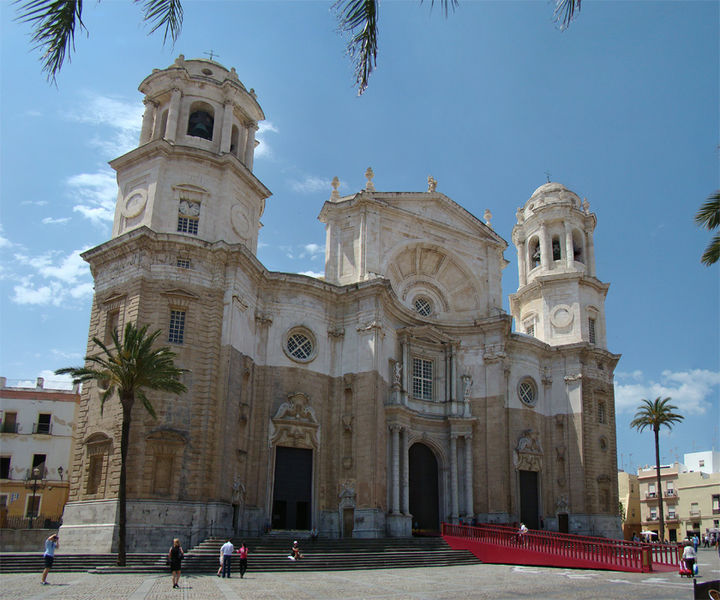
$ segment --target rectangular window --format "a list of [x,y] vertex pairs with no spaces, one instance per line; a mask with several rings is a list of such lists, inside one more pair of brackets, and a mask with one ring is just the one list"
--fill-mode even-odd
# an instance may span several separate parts
[[534,321],[530,323],[526,324],[526,333],[531,336],[535,336],[535,328]]
[[588,323],[589,342],[592,344],[596,344],[596,319],[592,318],[589,318]]
[[699,516],[700,514],[699,503],[693,502],[692,501],[690,508],[690,516]]
[[38,415],[38,422],[34,425],[35,433],[49,435],[52,429],[51,424],[51,414],[47,413],[42,413]]
[[2,433],[17,433],[17,412],[8,412],[6,411],[3,416],[2,429]]
[[433,399],[432,387],[433,387],[433,361],[417,358],[413,358],[413,396],[418,399],[429,400]]
[[598,404],[598,423],[603,424],[607,423],[606,422],[606,411],[605,402],[601,401]]
[[716,514],[720,513],[720,495],[713,495],[712,498],[712,510],[714,514]]
[[11,457],[7,456],[8,457],[0,457],[0,479],[10,479],[10,473]]
[[106,345],[112,343],[112,334],[118,331],[119,323],[119,310],[114,310],[107,313],[105,330],[104,341]]
[[700,459],[699,462],[699,467],[704,467],[705,465],[705,463],[704,459]]
[[192,235],[197,235],[198,229],[199,219],[192,218],[188,217],[179,216],[178,219],[177,231],[183,233],[188,233]]
[[31,475],[32,477],[32,472],[35,468],[39,468],[39,474],[41,478],[45,478],[45,472],[46,454],[33,454],[32,464],[31,471]]
[[651,483],[648,487],[648,496],[651,497],[655,497],[656,493],[655,484]]
[[175,310],[171,310],[170,316],[169,333],[168,341],[171,343],[183,344],[184,336],[185,318],[186,314],[185,311]]
[[668,518],[672,519],[676,518],[676,515],[675,508],[669,507],[668,510]]
[[94,454],[89,457],[88,476],[86,490],[86,494],[93,494],[97,493],[102,477],[102,473],[104,458],[104,454]]
[[182,258],[178,257],[176,265],[178,268],[189,269],[191,268],[191,263],[189,258]]
[[34,518],[39,515],[39,511],[41,500],[41,495],[35,495],[29,494],[27,498],[25,517],[28,518]]
[[650,511],[650,519],[653,520],[657,519],[657,509],[653,508]]

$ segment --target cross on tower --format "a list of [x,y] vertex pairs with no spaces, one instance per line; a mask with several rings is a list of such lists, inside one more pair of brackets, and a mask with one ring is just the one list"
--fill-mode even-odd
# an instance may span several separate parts
[[219,54],[215,54],[213,50],[209,51],[211,52],[204,52],[204,54],[208,55],[210,60],[213,60],[213,57],[217,57],[221,56]]

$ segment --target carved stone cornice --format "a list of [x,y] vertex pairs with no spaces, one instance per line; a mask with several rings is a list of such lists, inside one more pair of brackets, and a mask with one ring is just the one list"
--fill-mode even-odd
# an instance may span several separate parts
[[255,316],[256,325],[268,327],[272,324],[273,320],[269,314],[258,311],[256,311]]

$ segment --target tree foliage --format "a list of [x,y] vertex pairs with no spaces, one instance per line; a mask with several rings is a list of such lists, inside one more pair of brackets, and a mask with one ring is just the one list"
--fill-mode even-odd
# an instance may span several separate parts
[[[720,189],[708,198],[706,202],[699,209],[695,217],[695,223],[699,226],[703,227],[710,231],[717,230],[720,226]],[[720,258],[720,231],[717,231],[711,240],[701,258],[701,262],[707,266],[717,263]]]
[[676,412],[677,406],[670,404],[671,397],[664,398],[658,397],[653,401],[642,399],[634,418],[629,425],[641,432],[650,427],[654,433],[655,443],[656,477],[659,511],[660,541],[664,541],[664,514],[662,496],[659,433],[661,427],[665,426],[670,429],[685,418]]
[[[35,48],[41,52],[42,69],[47,73],[48,78],[54,82],[66,58],[69,62],[71,53],[75,51],[75,29],[89,33],[82,20],[83,0],[15,0],[18,10],[18,21],[31,23],[33,33],[31,39]],[[354,67],[355,81],[360,95],[368,88],[370,75],[377,66],[380,0],[335,0],[332,6],[338,19],[340,33],[348,36],[347,52]],[[164,28],[164,43],[169,37],[174,44],[181,32],[183,17],[182,0],[131,0],[142,5],[144,21],[151,26],[150,34]],[[561,29],[566,29],[580,10],[582,0],[555,0],[554,19]],[[429,0],[431,7],[437,2],[441,5],[445,17],[459,5],[459,0]]]
[[187,390],[180,378],[185,371],[174,364],[175,353],[168,347],[154,347],[161,330],[148,333],[148,325],[138,328],[132,323],[128,323],[121,338],[117,331],[112,332],[112,344],[107,346],[95,336],[92,341],[101,352],[85,356],[86,366],[57,369],[56,374],[71,374],[74,383],[96,382],[101,393],[101,415],[107,400],[117,396],[122,408],[121,441],[121,464],[118,494],[118,564],[124,567],[126,560],[126,467],[132,411],[136,399],[140,400],[149,414],[156,419],[156,413],[144,390],[154,390],[180,394]]

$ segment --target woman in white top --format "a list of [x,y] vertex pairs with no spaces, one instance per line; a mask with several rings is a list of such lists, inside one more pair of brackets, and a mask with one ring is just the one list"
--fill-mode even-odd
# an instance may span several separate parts
[[686,540],[682,558],[685,563],[687,569],[693,573],[694,573],[694,567],[696,560],[696,553],[694,548],[692,542]]

